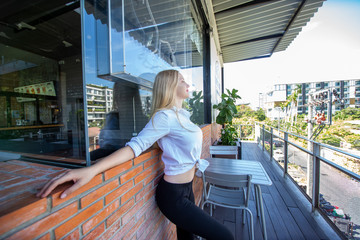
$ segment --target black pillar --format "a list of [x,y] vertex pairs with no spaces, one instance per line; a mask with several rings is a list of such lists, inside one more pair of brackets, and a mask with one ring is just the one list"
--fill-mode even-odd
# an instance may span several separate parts
[[212,110],[211,97],[211,73],[210,69],[211,63],[210,64],[211,59],[210,46],[209,25],[205,24],[207,25],[204,25],[203,34],[203,72],[204,80],[203,78],[204,94],[204,123],[211,123],[211,114]]
[[223,94],[225,89],[224,88],[224,67],[222,67],[221,70],[221,78],[222,92],[221,93]]

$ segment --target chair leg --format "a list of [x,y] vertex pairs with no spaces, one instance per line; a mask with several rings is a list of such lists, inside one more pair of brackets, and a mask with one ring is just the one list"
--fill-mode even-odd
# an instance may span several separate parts
[[243,224],[245,224],[247,213],[247,211],[243,210],[242,209],[242,214],[243,220],[242,218]]
[[210,216],[213,216],[213,204],[209,204],[210,206]]
[[254,240],[254,231],[253,220],[253,216],[250,210],[247,212],[249,212],[250,218],[250,229],[251,239]]

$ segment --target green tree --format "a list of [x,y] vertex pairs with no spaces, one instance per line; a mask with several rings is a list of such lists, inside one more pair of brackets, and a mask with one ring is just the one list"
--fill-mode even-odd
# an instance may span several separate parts
[[245,117],[253,117],[255,116],[254,112],[251,108],[251,107],[246,104],[241,104],[236,106],[237,110],[238,113],[237,113],[236,117],[240,118]]
[[255,113],[255,115],[258,121],[264,121],[266,119],[266,115],[264,110],[262,108],[258,109]]
[[288,103],[286,105],[287,109],[290,105],[290,114],[291,120],[291,124],[292,126],[295,120],[296,123],[297,113],[297,108],[298,102],[297,102],[299,95],[302,91],[302,89],[301,85],[297,85],[296,89],[293,91],[291,95],[289,95],[286,102]]

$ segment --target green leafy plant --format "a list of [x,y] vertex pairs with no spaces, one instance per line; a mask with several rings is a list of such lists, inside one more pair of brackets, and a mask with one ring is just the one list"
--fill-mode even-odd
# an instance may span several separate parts
[[227,125],[223,130],[222,128],[221,134],[221,141],[222,145],[229,145],[233,146],[236,145],[236,141],[238,137],[238,133],[235,127],[231,125]]
[[190,118],[191,121],[197,124],[203,124],[204,122],[204,105],[203,100],[202,91],[196,92],[194,90],[193,94],[193,98],[190,99],[188,103],[188,107],[192,114]]
[[238,95],[237,94],[238,90],[234,89],[231,91],[228,89],[226,89],[227,93],[223,93],[221,97],[221,101],[220,103],[213,106],[213,108],[219,110],[219,113],[216,118],[216,123],[223,125],[223,130],[222,128],[220,140],[222,145],[236,145],[237,137],[238,139],[238,134],[236,128],[232,125],[232,121],[235,116],[238,112],[235,104],[237,99],[241,99],[242,98]]

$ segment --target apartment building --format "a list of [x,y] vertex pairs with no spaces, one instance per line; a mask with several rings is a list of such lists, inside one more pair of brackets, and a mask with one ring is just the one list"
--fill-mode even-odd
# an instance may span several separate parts
[[[331,81],[315,82],[284,84],[278,84],[274,85],[272,90],[266,93],[261,93],[262,97],[262,100],[259,104],[261,108],[265,109],[269,118],[275,119],[284,117],[284,114],[280,114],[276,111],[280,105],[281,102],[285,102],[288,97],[299,87],[301,88],[301,92],[298,96],[297,113],[300,114],[307,114],[308,109],[309,93],[328,89],[332,92],[335,90],[340,101],[335,102],[332,106],[332,113],[348,107],[360,108],[360,79],[353,79],[351,80],[343,80]],[[327,113],[328,109],[327,104],[316,106],[315,110]]]
[[104,120],[105,120],[106,116],[106,113],[110,112],[112,110],[113,106],[113,89],[105,86],[100,86],[92,84],[88,84],[86,85],[87,99],[87,109],[88,125],[90,125],[90,123],[99,123]]
[[286,85],[284,84],[276,84],[278,85],[274,85],[271,91],[265,93],[261,93],[261,99],[260,97],[258,98],[262,100],[259,104],[260,108],[264,109],[266,112],[266,116],[271,119],[273,120],[282,119],[285,117],[285,113],[281,110],[280,105],[281,103],[285,102],[287,97],[286,94]]

